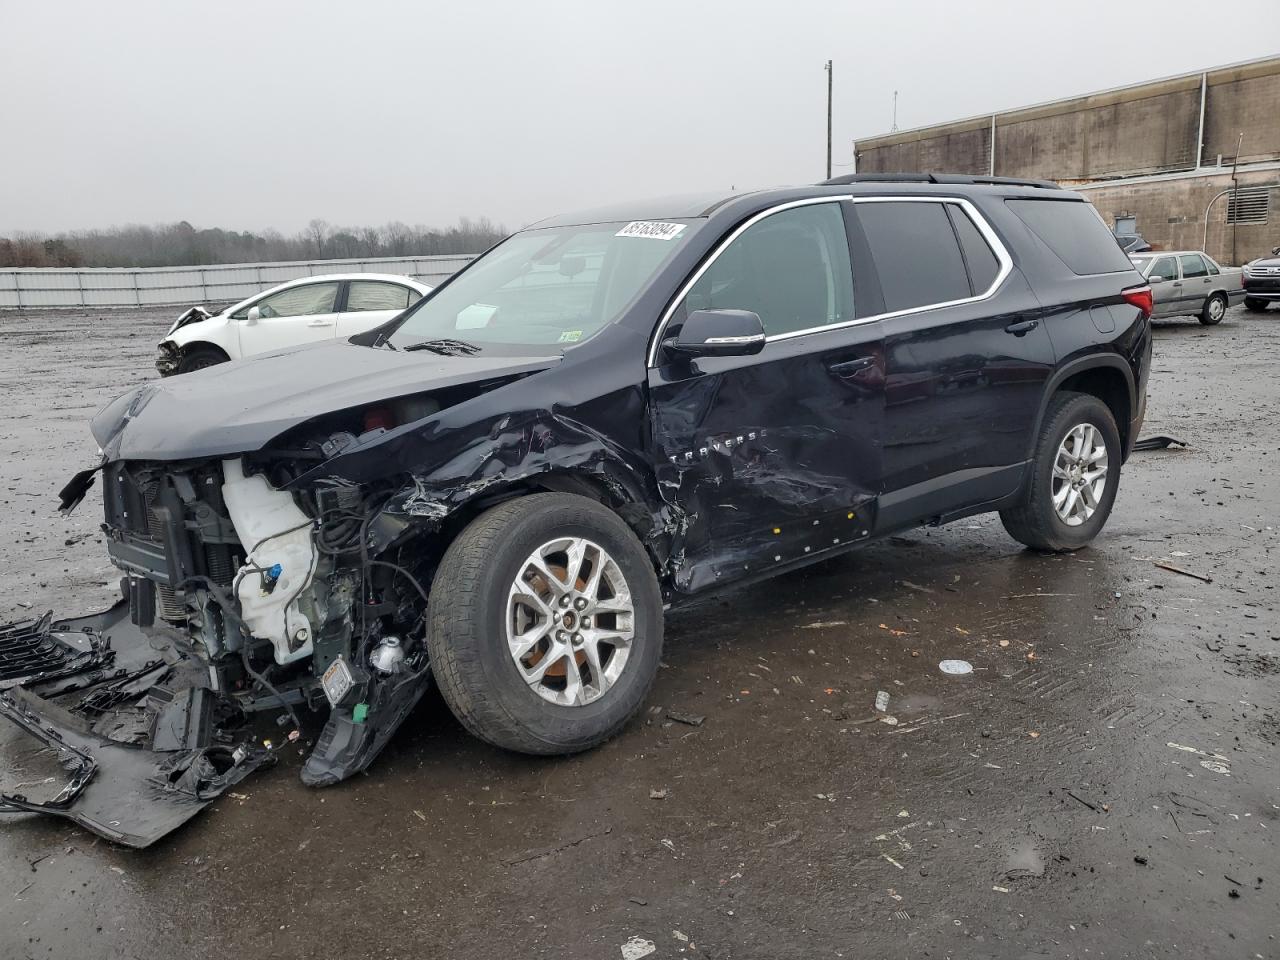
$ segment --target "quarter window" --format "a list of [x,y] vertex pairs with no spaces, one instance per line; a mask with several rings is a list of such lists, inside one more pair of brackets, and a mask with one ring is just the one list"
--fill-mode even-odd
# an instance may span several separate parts
[[397,284],[375,281],[350,281],[346,311],[351,312],[402,310],[412,302],[409,288]]
[[1077,275],[1094,275],[1132,270],[1132,265],[1090,203],[1081,201],[1050,199],[1008,199],[1006,203],[1068,268]]
[[938,202],[890,201],[858,203],[855,207],[866,237],[881,285],[886,311],[890,312],[966,299],[973,295],[956,232],[952,227],[944,204]]
[[757,312],[768,335],[778,335],[850,320],[854,317],[853,275],[842,213],[839,203],[820,203],[778,212],[752,225],[726,247],[697,280],[683,301],[686,314],[699,309],[739,309]]
[[1208,272],[1202,258],[1197,254],[1181,255],[1179,258],[1182,270],[1182,274],[1185,279],[1199,278],[1207,276]]

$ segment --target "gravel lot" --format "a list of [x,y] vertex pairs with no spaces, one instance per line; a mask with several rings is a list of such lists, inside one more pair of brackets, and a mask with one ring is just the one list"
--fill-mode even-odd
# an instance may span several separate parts
[[[1133,455],[1109,527],[1094,547],[1067,557],[1023,552],[990,516],[912,533],[671,617],[665,663],[645,714],[604,748],[566,760],[501,754],[465,736],[433,694],[365,777],[322,792],[301,786],[298,755],[247,781],[178,833],[142,852],[119,849],[55,819],[10,816],[0,821],[0,957],[612,958],[631,937],[654,941],[657,957],[1280,957],[1280,625],[1275,587],[1280,505],[1280,310],[1253,316],[1237,308],[1215,329],[1188,320],[1159,325],[1146,433],[1183,437],[1190,449]],[[52,608],[66,616],[104,607],[117,588],[101,542],[97,492],[70,519],[56,515],[56,490],[96,453],[84,421],[125,387],[151,376],[154,346],[175,311],[0,314],[0,447],[2,451],[0,621]],[[972,676],[942,676],[942,658],[971,660]],[[1160,559],[1212,578],[1211,584],[1156,567]],[[706,717],[699,727],[666,720],[668,710]],[[890,694],[886,715],[873,711],[878,690]]]

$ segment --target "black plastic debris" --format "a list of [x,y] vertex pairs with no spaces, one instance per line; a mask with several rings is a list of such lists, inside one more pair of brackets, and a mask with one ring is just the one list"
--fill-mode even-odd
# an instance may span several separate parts
[[21,684],[26,685],[64,678],[110,665],[114,658],[109,642],[104,642],[97,634],[54,631],[51,611],[40,617],[0,626],[0,691]]
[[1150,451],[1169,448],[1171,446],[1187,447],[1186,442],[1169,436],[1162,435],[1140,439],[1134,442],[1133,451]]

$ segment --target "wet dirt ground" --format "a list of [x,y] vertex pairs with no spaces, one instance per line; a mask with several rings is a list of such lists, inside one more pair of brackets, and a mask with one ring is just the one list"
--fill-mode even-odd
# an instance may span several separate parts
[[[1280,957],[1280,627],[1275,576],[1280,518],[1280,310],[1256,317],[1237,308],[1215,329],[1188,320],[1159,325],[1146,433],[1185,438],[1190,448],[1133,455],[1110,524],[1095,546],[1068,557],[1024,552],[990,516],[911,534],[670,616],[663,667],[645,713],[607,746],[571,759],[536,759],[500,753],[468,737],[430,695],[367,775],[323,792],[302,787],[294,751],[170,837],[141,853],[117,848],[61,821],[22,816],[0,818],[0,957],[619,958],[632,937],[655,943],[654,957]],[[0,509],[0,621],[53,608],[65,616],[103,607],[117,589],[100,540],[97,492],[70,519],[57,516],[55,490],[96,452],[83,422],[104,402],[153,372],[150,359],[171,312],[0,314]],[[970,676],[943,676],[937,664],[950,657],[972,662]],[[1157,559],[1213,579],[1205,582],[1154,566]],[[667,720],[668,710],[705,718],[698,726]],[[0,732],[0,754],[16,748],[8,730]]]

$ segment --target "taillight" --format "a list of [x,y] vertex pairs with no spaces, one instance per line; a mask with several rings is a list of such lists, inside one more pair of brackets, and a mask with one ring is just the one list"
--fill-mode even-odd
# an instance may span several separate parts
[[1149,317],[1152,313],[1153,305],[1152,293],[1149,285],[1127,289],[1122,292],[1122,296],[1125,301],[1141,310],[1145,317]]

